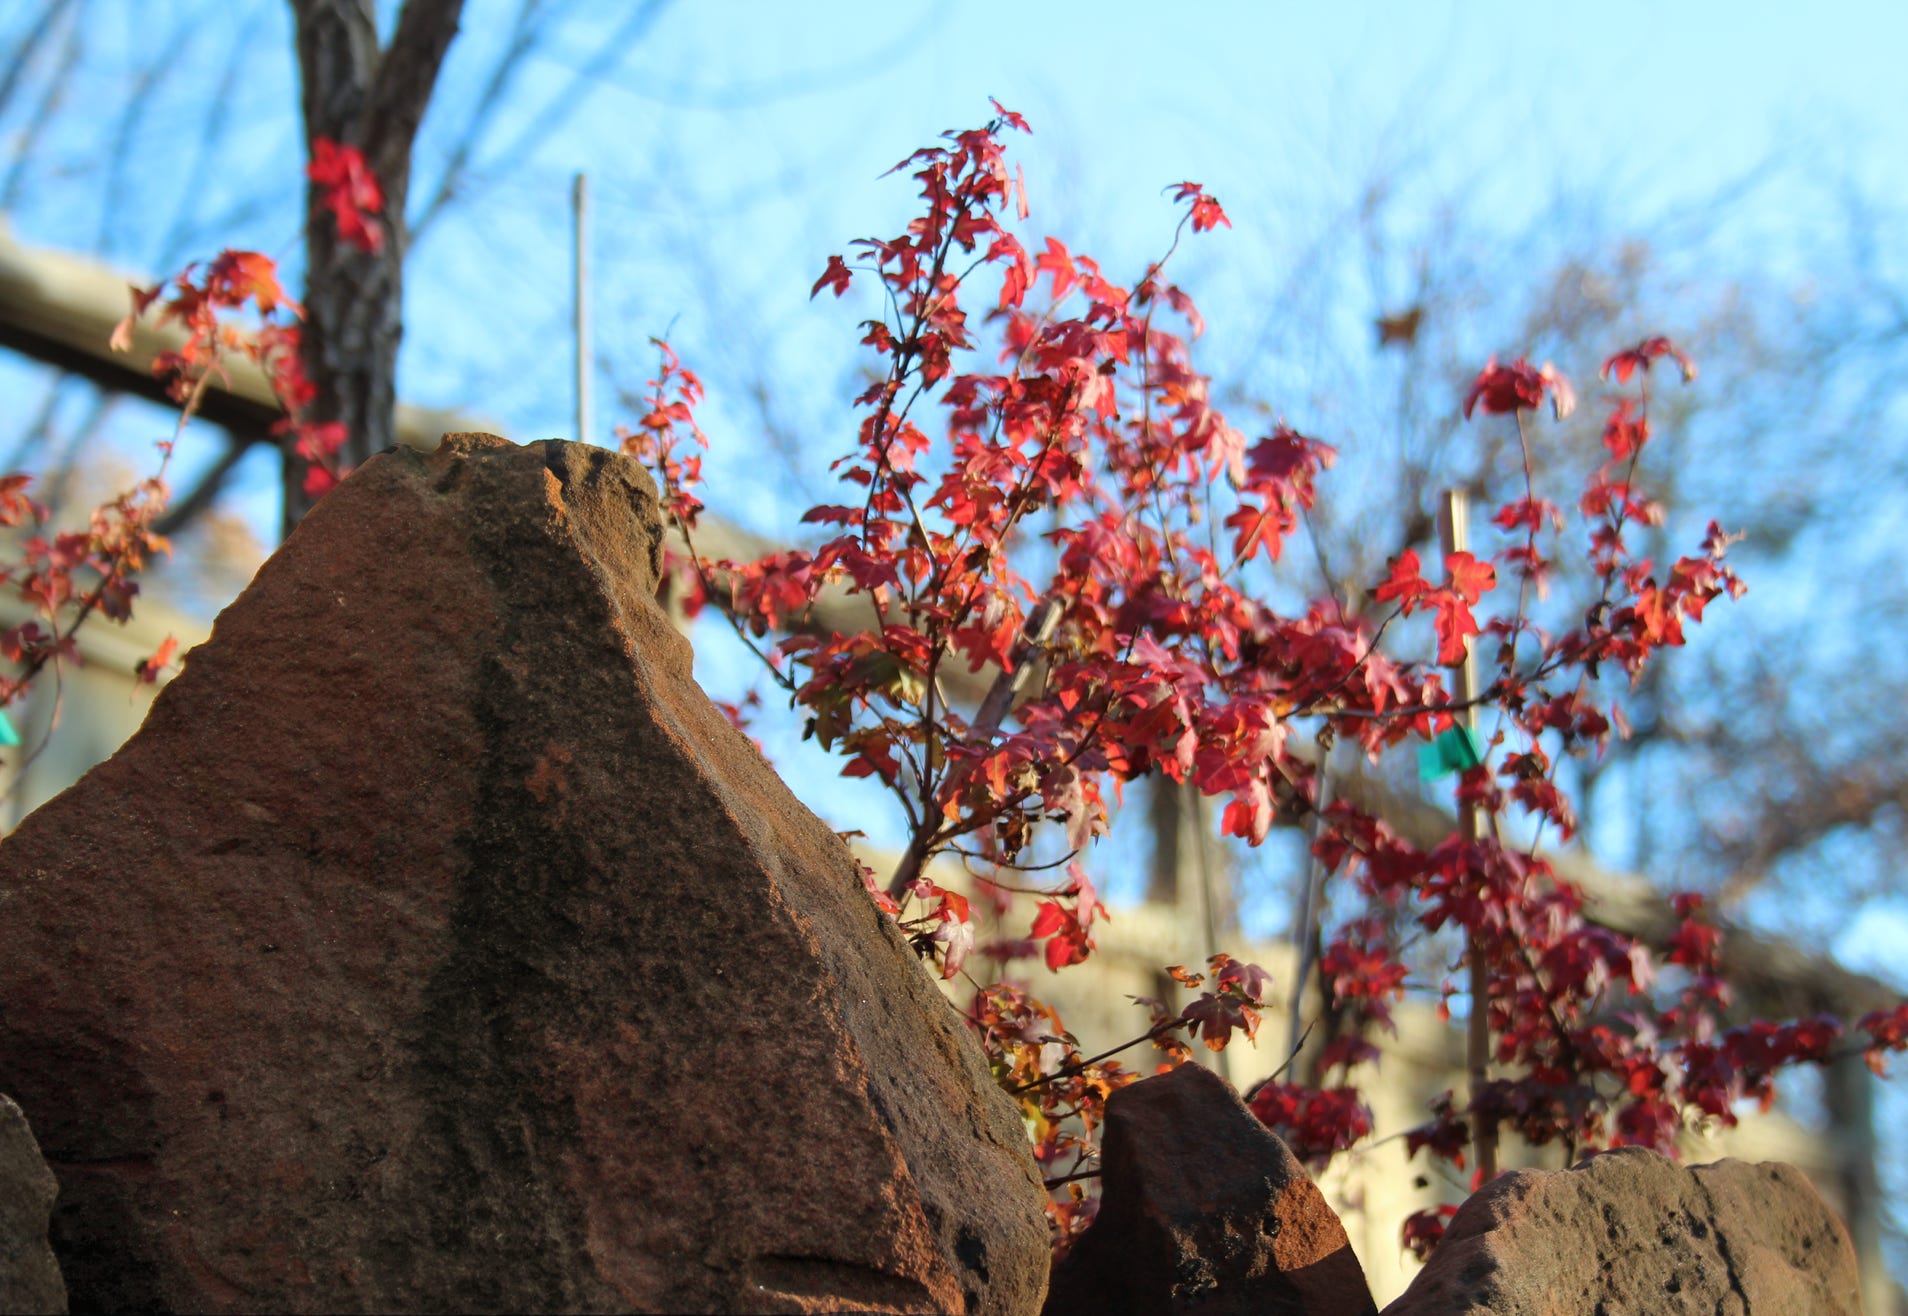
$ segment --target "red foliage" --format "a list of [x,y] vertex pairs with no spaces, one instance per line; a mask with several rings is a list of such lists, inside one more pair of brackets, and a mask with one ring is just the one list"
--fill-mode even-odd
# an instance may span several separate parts
[[1310,1088],[1298,1084],[1267,1081],[1255,1088],[1247,1104],[1257,1117],[1283,1139],[1298,1158],[1316,1168],[1322,1168],[1334,1154],[1347,1150],[1371,1133],[1371,1111],[1360,1101],[1357,1089],[1348,1087]]
[[1175,201],[1191,201],[1189,214],[1194,232],[1204,232],[1221,225],[1230,228],[1231,223],[1216,199],[1204,191],[1200,184],[1193,182],[1185,182],[1178,185],[1174,191]]
[[1427,1259],[1440,1241],[1458,1208],[1451,1204],[1442,1204],[1414,1212],[1406,1218],[1401,1230],[1401,1245],[1421,1261]]
[[[1530,484],[1492,519],[1521,540],[1489,558],[1453,552],[1438,584],[1407,545],[1367,595],[1381,615],[1366,619],[1327,599],[1286,615],[1243,579],[1256,562],[1276,562],[1336,454],[1284,425],[1250,441],[1216,408],[1189,346],[1203,322],[1157,260],[1130,286],[1050,236],[1033,255],[1012,228],[1026,197],[1000,137],[1026,123],[1003,109],[993,122],[908,157],[923,211],[900,236],[856,242],[854,262],[831,256],[812,293],[873,276],[893,314],[863,326],[884,375],[863,393],[856,445],[835,464],[846,495],[804,518],[828,530],[819,547],[696,567],[746,633],[784,632],[771,671],[809,718],[808,733],[894,793],[913,834],[907,858],[885,890],[917,942],[951,976],[973,943],[965,908],[921,875],[930,856],[957,849],[1002,910],[1013,901],[1016,873],[1068,864],[1066,884],[1037,890],[1029,936],[990,942],[984,953],[1002,964],[1042,949],[1050,970],[1088,959],[1101,907],[1077,855],[1107,830],[1107,804],[1127,782],[1153,773],[1226,799],[1221,829],[1256,844],[1277,820],[1314,809],[1315,768],[1289,744],[1294,728],[1353,741],[1373,757],[1452,725],[1442,674],[1484,633],[1502,640],[1494,678],[1479,696],[1505,719],[1488,761],[1462,774],[1459,796],[1494,821],[1483,837],[1416,851],[1363,811],[1336,801],[1320,821],[1316,857],[1371,904],[1328,939],[1317,965],[1334,1022],[1316,1087],[1267,1080],[1251,1091],[1252,1109],[1316,1164],[1367,1136],[1371,1119],[1349,1080],[1410,983],[1395,929],[1459,929],[1482,974],[1496,1073],[1461,1109],[1448,1094],[1407,1144],[1459,1165],[1478,1118],[1575,1150],[1632,1141],[1669,1151],[1686,1120],[1732,1121],[1736,1101],[1767,1098],[1778,1067],[1824,1059],[1839,1032],[1830,1020],[1720,1028],[1719,933],[1685,900],[1666,953],[1688,982],[1663,1009],[1646,949],[1583,918],[1583,897],[1534,851],[1499,841],[1494,819],[1513,805],[1568,838],[1576,817],[1554,774],[1561,756],[1601,751],[1623,714],[1594,685],[1606,663],[1634,678],[1718,597],[1741,594],[1720,528],[1665,573],[1628,551],[1629,523],[1660,524],[1663,511],[1635,485],[1649,431],[1648,392],[1616,399],[1602,438],[1609,454],[1578,501],[1599,596],[1578,627],[1545,636],[1518,611],[1480,623],[1474,610],[1494,597],[1499,565],[1542,589],[1552,568],[1538,537],[1565,529],[1565,515]],[[1061,1247],[1092,1211],[1078,1184],[1106,1094],[1135,1075],[1102,1057],[1081,1058],[1054,1014],[1015,986],[979,987],[969,1019],[1032,1129],[1038,1158],[1067,1190],[1053,1208]],[[1262,971],[1217,954],[1205,974],[1170,970],[1194,999],[1179,1011],[1154,1001],[1148,1039],[1176,1064],[1193,1038],[1216,1050],[1256,1031],[1268,984]],[[646,415],[625,444],[657,469],[671,513],[694,527],[698,388],[667,351]],[[1576,402],[1556,368],[1490,361],[1462,401],[1465,414],[1510,415],[1521,430],[1545,400],[1560,420]],[[867,596],[869,625],[853,632],[812,629],[806,619],[825,588]],[[1431,616],[1436,654],[1406,663],[1377,647],[1393,620],[1421,613]],[[980,709],[950,706],[941,687],[953,664],[999,673]],[[1619,386],[1664,357],[1695,370],[1668,339],[1652,338],[1604,365]],[[1179,235],[1231,225],[1201,186],[1177,186]],[[1908,1047],[1907,1008],[1863,1021],[1871,1058]],[[1453,1209],[1442,1206],[1407,1222],[1406,1245],[1427,1252]],[[1062,859],[1030,863],[1044,824],[1054,824]]]
[[[1203,328],[1196,306],[1163,272],[1181,236],[1232,227],[1220,204],[1195,182],[1169,189],[1183,210],[1168,253],[1126,286],[1051,236],[1034,256],[1011,227],[1028,216],[1025,188],[1000,139],[1026,121],[995,104],[996,119],[907,158],[923,211],[899,236],[856,242],[854,262],[832,255],[810,293],[843,295],[859,273],[877,279],[893,315],[862,326],[883,376],[863,393],[856,444],[836,464],[843,500],[808,512],[824,542],[735,564],[675,560],[667,578],[691,608],[718,598],[745,636],[782,635],[766,660],[819,743],[892,791],[911,828],[908,856],[884,889],[864,872],[870,895],[946,980],[963,974],[978,941],[970,900],[927,875],[929,858],[958,850],[1001,915],[1024,873],[1066,866],[1066,882],[1037,890],[1029,933],[977,947],[1000,964],[1040,952],[1051,971],[1088,959],[1104,909],[1079,855],[1101,834],[1124,783],[1154,774],[1226,799],[1222,830],[1256,845],[1277,821],[1318,811],[1317,771],[1290,736],[1351,740],[1371,756],[1445,732],[1456,713],[1440,674],[1485,634],[1500,640],[1495,674],[1478,700],[1501,711],[1504,731],[1458,786],[1491,826],[1421,852],[1342,800],[1317,819],[1316,859],[1369,905],[1326,938],[1317,965],[1332,1024],[1311,1086],[1269,1078],[1248,1091],[1251,1109],[1315,1165],[1369,1136],[1372,1116],[1349,1079],[1411,985],[1399,931],[1457,929],[1478,972],[1497,1074],[1460,1106],[1448,1092],[1406,1144],[1460,1167],[1479,1121],[1511,1126],[1531,1145],[1647,1144],[1669,1152],[1685,1122],[1733,1123],[1739,1101],[1769,1101],[1780,1067],[1826,1060],[1843,1031],[1833,1019],[1722,1025],[1721,932],[1681,896],[1665,955],[1681,982],[1670,1004],[1645,948],[1585,920],[1582,895],[1533,850],[1503,843],[1495,822],[1513,805],[1568,839],[1576,817],[1554,774],[1560,757],[1601,751],[1623,714],[1595,685],[1606,662],[1632,678],[1741,583],[1724,561],[1731,538],[1712,522],[1697,552],[1661,572],[1624,542],[1631,521],[1660,525],[1664,512],[1635,482],[1649,437],[1648,371],[1667,357],[1691,380],[1695,366],[1666,338],[1651,338],[1605,361],[1602,378],[1640,391],[1614,400],[1601,437],[1609,456],[1577,500],[1599,596],[1578,627],[1545,636],[1517,609],[1479,622],[1502,567],[1542,591],[1553,568],[1538,540],[1567,521],[1531,484],[1492,519],[1519,540],[1488,558],[1453,552],[1436,584],[1407,545],[1368,593],[1376,618],[1328,598],[1282,614],[1245,575],[1280,558],[1336,452],[1282,424],[1251,441],[1217,409],[1190,347]],[[288,414],[282,427],[317,493],[336,481],[343,429],[309,418],[316,391],[300,367],[296,308],[257,253],[229,252],[135,298],[117,346],[149,309],[186,329],[185,345],[155,363],[188,411],[233,353],[264,368]],[[967,1016],[1051,1178],[1057,1248],[1090,1221],[1095,1200],[1082,1189],[1107,1095],[1140,1075],[1107,1056],[1083,1057],[1053,1010],[1009,982],[977,986]],[[137,587],[130,577],[162,542],[146,529],[164,489],[155,479],[96,515],[90,533],[27,538],[20,565],[0,567],[40,616],[0,634],[0,651],[25,674],[0,684],[2,704],[44,663],[71,653],[73,612],[124,617]],[[700,381],[661,343],[661,363],[623,447],[658,473],[666,514],[691,536],[701,509]],[[1146,1000],[1162,1068],[1256,1032],[1271,984],[1263,970],[1218,953],[1203,972],[1169,971],[1192,998],[1182,1010]],[[356,149],[318,139],[309,173],[344,242],[378,251],[383,194]],[[1560,371],[1491,359],[1463,399],[1463,413],[1511,416],[1521,432],[1546,399],[1560,420],[1576,401]],[[866,597],[869,624],[849,633],[811,627],[812,606],[828,588]],[[1869,1065],[1908,1047],[1907,1005],[1862,1019]],[[1379,648],[1394,620],[1429,614],[1436,653],[1407,662]],[[998,673],[980,708],[950,706],[942,688],[954,664]],[[44,519],[22,476],[0,478],[0,525]],[[1405,1246],[1428,1254],[1456,1208],[1444,1204],[1406,1221]],[[170,640],[139,669],[151,680],[173,657]],[[243,330],[229,317],[249,306],[259,323]]]
[[[339,421],[317,421],[310,413],[318,391],[304,372],[299,324],[303,309],[283,293],[273,260],[257,252],[226,250],[204,268],[192,263],[168,282],[146,289],[133,287],[133,310],[115,329],[111,342],[116,351],[130,348],[136,323],[157,305],[159,324],[178,323],[188,335],[183,346],[155,357],[154,368],[189,418],[209,380],[225,378],[227,360],[246,357],[263,371],[286,415],[273,427],[304,465],[304,491],[320,498],[347,473],[338,456],[349,437]],[[384,230],[372,216],[384,206],[382,189],[358,150],[321,137],[314,141],[308,171],[343,240],[371,253],[381,249]],[[249,326],[232,318],[249,307],[257,314],[257,322]]]
[[319,190],[320,203],[332,213],[340,239],[370,254],[381,251],[384,241],[383,227],[374,216],[384,208],[384,197],[380,183],[358,149],[320,136],[313,141],[307,175]]
[[[151,288],[132,287],[132,311],[114,327],[108,344],[118,352],[132,349],[140,320],[149,315],[184,332],[183,342],[155,355],[152,367],[182,411],[174,434],[158,442],[158,473],[93,511],[86,529],[20,539],[17,561],[0,562],[0,584],[15,589],[36,616],[0,632],[0,654],[15,670],[0,678],[0,708],[18,699],[47,664],[77,659],[75,633],[95,613],[122,622],[129,618],[140,588],[136,578],[155,553],[170,551],[167,541],[150,529],[169,496],[164,477],[178,438],[212,382],[225,379],[232,360],[248,360],[264,372],[286,414],[275,429],[307,464],[306,489],[320,495],[343,475],[336,458],[346,438],[342,425],[315,422],[308,413],[317,391],[302,370],[298,321],[304,311],[283,292],[274,260],[255,251],[225,250],[209,262],[192,264]],[[383,206],[382,191],[358,152],[321,139],[315,142],[311,173],[344,238],[374,251],[383,237],[371,214]],[[31,476],[0,475],[0,527],[43,523],[48,511],[29,496]],[[169,637],[133,670],[138,683],[153,683],[174,662],[177,640]]]
[[1604,363],[1601,373],[1604,379],[1614,378],[1618,384],[1627,384],[1633,374],[1640,371],[1647,374],[1654,361],[1667,357],[1675,361],[1681,371],[1684,383],[1694,380],[1697,373],[1696,366],[1690,357],[1679,349],[1666,337],[1657,336],[1647,339],[1635,347],[1616,353]]
[[1474,382],[1463,402],[1463,413],[1468,420],[1479,405],[1488,414],[1510,414],[1538,408],[1548,396],[1555,414],[1560,420],[1574,409],[1575,395],[1569,381],[1548,362],[1543,367],[1533,367],[1521,358],[1509,365],[1500,365],[1493,356]]
[[1858,1028],[1869,1035],[1870,1043],[1864,1049],[1864,1058],[1870,1069],[1881,1077],[1887,1074],[1884,1052],[1908,1050],[1908,1001],[1891,1010],[1871,1012],[1859,1021]]
[[168,635],[153,654],[137,663],[135,669],[135,675],[138,682],[143,684],[155,683],[162,672],[173,663],[178,643],[176,637]]

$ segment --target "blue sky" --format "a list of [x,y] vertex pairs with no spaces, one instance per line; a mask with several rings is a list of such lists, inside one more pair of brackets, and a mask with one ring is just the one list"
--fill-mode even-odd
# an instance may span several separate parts
[[[1908,209],[1899,144],[1908,140],[1908,102],[1893,62],[1908,45],[1908,6],[1610,5],[1566,8],[1500,4],[1282,5],[1027,5],[1007,18],[980,4],[680,3],[635,41],[617,42],[635,7],[579,3],[564,9],[480,138],[461,204],[419,239],[410,265],[402,396],[487,417],[516,439],[569,434],[569,179],[588,170],[596,200],[593,252],[599,379],[597,439],[622,417],[612,386],[639,384],[654,360],[646,339],[667,331],[710,382],[711,502],[727,515],[778,534],[823,490],[822,464],[840,451],[862,307],[807,295],[828,253],[904,221],[912,189],[883,171],[941,129],[977,123],[992,95],[1029,117],[1036,134],[1020,144],[1037,225],[1129,272],[1160,251],[1177,215],[1163,188],[1191,177],[1224,199],[1235,227],[1192,244],[1176,268],[1207,312],[1213,357],[1276,393],[1302,390],[1307,361],[1267,362],[1252,355],[1252,328],[1380,179],[1396,212],[1419,224],[1452,208],[1518,234],[1539,214],[1594,215],[1607,229],[1660,229],[1691,206],[1741,263],[1806,284],[1794,235],[1836,223],[1823,201],[1844,178],[1897,210]],[[184,150],[210,91],[229,102],[239,123],[193,201],[223,222],[198,235],[186,255],[245,244],[297,261],[298,138],[286,9],[270,0],[198,9],[233,21],[190,24],[191,0],[156,8],[103,0],[127,21],[101,24],[83,96],[109,106],[155,46],[185,31],[175,59],[189,75],[150,108],[114,199],[100,205],[101,117],[70,116],[49,186],[23,199],[12,217],[22,238],[96,251],[138,273],[162,263],[148,219],[174,206]],[[414,199],[421,204],[509,29],[510,0],[472,0],[419,147]],[[1394,271],[1321,319],[1321,333],[1368,337],[1368,318],[1407,291]],[[763,418],[747,401],[756,384],[773,390],[776,414],[807,442],[795,464],[762,461]],[[275,523],[271,464],[262,452],[248,470],[249,512],[263,532]],[[1293,420],[1340,438],[1327,400]],[[1718,210],[1718,191],[1772,173],[1778,178]],[[242,77],[218,87],[228,53],[245,52]],[[187,443],[182,478],[215,449]]]
[[[676,6],[535,155],[484,197],[501,222],[489,254],[514,266],[506,275],[486,261],[443,272],[443,285],[476,297],[495,278],[541,283],[550,328],[561,324],[567,303],[558,228],[572,170],[597,175],[602,230],[613,242],[597,253],[612,313],[631,228],[698,227],[802,332],[822,332],[835,317],[802,314],[808,282],[824,255],[899,213],[908,193],[877,176],[936,130],[975,123],[991,95],[1028,116],[1037,132],[1024,149],[1037,218],[1111,258],[1138,261],[1155,248],[1172,217],[1159,189],[1183,178],[1199,179],[1226,201],[1238,227],[1227,260],[1277,263],[1278,244],[1310,232],[1353,189],[1380,173],[1432,200],[1460,196],[1510,217],[1548,205],[1561,191],[1640,224],[1782,157],[1901,198],[1897,144],[1908,139],[1908,101],[1891,61],[1908,46],[1908,7],[1846,6],[1803,17],[1793,6],[1610,4],[1532,20],[1532,7],[1505,4],[1320,6],[1212,3],[1175,13],[1135,4],[1030,6],[1003,22],[982,6],[705,4]],[[518,95],[526,111],[575,94],[575,75],[605,31],[573,23],[526,77]],[[505,418],[542,430],[557,425],[562,407],[507,395]],[[697,332],[693,297],[670,299],[650,281],[648,312]],[[1761,230],[1811,221],[1807,213],[1741,216]],[[422,277],[468,256],[424,246]],[[481,20],[467,24],[465,66],[490,34]],[[426,358],[413,354],[417,389],[441,388]],[[658,153],[671,177],[655,178]]]
[[[1120,268],[1135,268],[1160,249],[1175,215],[1162,187],[1192,177],[1225,200],[1236,227],[1186,254],[1180,273],[1202,298],[1220,354],[1325,231],[1356,207],[1371,179],[1384,178],[1401,213],[1460,207],[1514,229],[1560,200],[1611,225],[1648,227],[1769,168],[1807,170],[1827,189],[1846,176],[1879,196],[1906,199],[1894,144],[1908,139],[1908,102],[1886,62],[1908,44],[1908,8],[1868,7],[1810,20],[1779,6],[1601,6],[1543,20],[1512,4],[1364,6],[1324,14],[1315,6],[1214,3],[1163,19],[1155,6],[1032,6],[1003,23],[979,5],[697,5],[672,8],[616,73],[577,83],[609,27],[569,24],[520,81],[515,112],[527,121],[569,102],[561,127],[528,158],[479,159],[467,222],[432,232],[418,249],[404,393],[419,401],[472,406],[523,436],[570,431],[561,343],[569,329],[567,203],[570,174],[589,170],[596,199],[597,347],[637,381],[648,362],[647,337],[666,330],[696,356],[712,383],[712,418],[745,435],[754,419],[729,409],[741,387],[723,351],[745,354],[778,376],[835,382],[854,359],[854,314],[807,297],[823,259],[853,238],[895,227],[913,198],[904,182],[880,174],[939,129],[977,123],[991,95],[1028,116],[1036,133],[1020,147],[1039,224]],[[1772,269],[1791,259],[1785,236],[1827,223],[1820,195],[1768,193],[1725,217],[1747,259]],[[767,525],[800,510],[782,485],[749,490],[735,513]],[[471,21],[442,105],[450,107],[495,27]],[[711,472],[747,487],[754,464],[745,442],[714,456]],[[814,432],[830,418],[820,402],[796,426]],[[485,320],[480,308],[501,300],[511,307],[502,323]]]
[[[1038,225],[1130,272],[1160,250],[1177,215],[1163,188],[1191,177],[1224,199],[1235,227],[1192,244],[1177,271],[1208,313],[1210,351],[1271,391],[1304,381],[1305,360],[1268,363],[1251,355],[1251,328],[1381,179],[1397,212],[1418,223],[1454,208],[1517,234],[1538,214],[1593,215],[1609,229],[1661,229],[1691,208],[1741,263],[1805,286],[1801,235],[1838,222],[1823,201],[1844,179],[1896,210],[1908,210],[1899,143],[1908,142],[1908,105],[1894,61],[1908,46],[1908,6],[1669,5],[1375,4],[1334,8],[1291,4],[1033,5],[1004,16],[981,4],[680,3],[636,41],[616,41],[634,7],[572,4],[503,98],[477,149],[460,207],[420,238],[411,263],[401,393],[412,401],[466,409],[519,439],[570,434],[568,197],[572,173],[587,169],[596,199],[594,259],[600,438],[621,417],[612,386],[639,384],[653,361],[647,337],[667,331],[710,382],[711,504],[764,531],[783,532],[823,487],[821,465],[839,452],[862,307],[807,295],[825,257],[863,234],[893,231],[909,211],[912,189],[882,172],[941,129],[977,123],[992,95],[1030,118],[1036,134],[1020,145]],[[192,125],[211,92],[231,104],[239,124],[192,201],[224,222],[195,236],[194,256],[229,242],[297,259],[298,138],[286,9],[270,0],[196,8],[231,22],[184,23],[195,8],[101,0],[127,21],[100,24],[82,97],[109,106],[155,46],[184,31],[175,61],[190,75],[150,107],[111,200],[99,188],[102,116],[69,115],[48,185],[21,199],[12,217],[22,238],[98,251],[134,272],[155,272],[150,216],[171,210]],[[510,0],[472,0],[419,148],[414,200],[422,202],[509,29]],[[1368,336],[1368,317],[1407,291],[1394,273],[1327,314],[1320,332]],[[763,461],[754,385],[773,390],[776,414],[808,442],[794,463]],[[275,524],[270,464],[263,452],[248,471],[249,511],[262,531]],[[1774,176],[1725,208],[1713,199],[1736,182]],[[1317,408],[1293,419],[1337,439],[1333,415]],[[228,52],[248,55],[230,87],[217,85]],[[186,445],[182,484],[213,447]]]

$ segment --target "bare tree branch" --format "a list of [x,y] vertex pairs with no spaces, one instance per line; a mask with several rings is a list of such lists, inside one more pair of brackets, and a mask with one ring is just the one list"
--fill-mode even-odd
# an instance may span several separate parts
[[[259,13],[255,11],[250,21],[234,28],[232,43],[218,81],[206,103],[192,157],[184,175],[172,221],[159,254],[158,269],[173,269],[184,256],[195,229],[196,208],[215,169],[223,164],[218,152],[231,126],[233,105],[253,58],[253,49],[259,26]],[[212,231],[227,232],[232,226],[227,224]]]
[[232,474],[251,451],[253,443],[233,434],[218,458],[188,494],[171,502],[153,526],[155,532],[169,538],[179,535],[212,509]]
[[[80,16],[81,6],[75,4],[73,21],[68,25],[59,63],[49,78],[26,128],[20,135],[21,145],[0,187],[0,211],[11,210],[16,206],[31,172],[31,166],[36,149],[45,139],[47,129],[65,96],[84,50],[82,35],[85,28]],[[15,69],[23,74],[27,67],[27,60],[21,59]]]
[[475,109],[471,113],[426,203],[410,218],[410,237],[414,243],[457,194],[473,155],[525,59],[535,50],[541,26],[542,0],[525,0],[518,12],[508,44],[490,71]]
[[102,189],[99,225],[93,246],[96,251],[109,255],[114,251],[117,227],[128,215],[126,176],[153,100],[168,78],[175,74],[198,28],[190,24],[181,24],[174,28],[158,57],[140,67],[133,76],[115,128],[108,157],[106,186]]
[[361,146],[385,188],[387,201],[394,218],[404,215],[410,178],[411,154],[416,134],[429,104],[445,54],[458,29],[464,0],[405,0],[390,46],[378,61],[362,115]]
[[[609,77],[675,0],[644,0],[607,39],[596,46],[594,55],[572,75],[577,82],[597,82]],[[580,106],[585,98],[576,94],[561,94],[550,101],[508,144],[500,149],[496,158],[503,161],[519,160],[527,157],[537,144],[551,137]],[[440,188],[449,190],[445,200],[469,193],[469,175],[454,179],[448,171]],[[436,197],[420,219],[419,228],[437,216]]]
[[16,49],[13,60],[0,75],[0,113],[5,111],[40,51],[52,39],[56,21],[73,10],[75,6],[70,0],[55,0],[43,8],[37,22],[32,25]]

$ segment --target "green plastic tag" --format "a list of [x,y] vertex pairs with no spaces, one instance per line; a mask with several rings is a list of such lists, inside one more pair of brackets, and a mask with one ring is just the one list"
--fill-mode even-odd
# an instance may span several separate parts
[[1418,768],[1421,781],[1433,781],[1456,772],[1460,772],[1482,764],[1485,758],[1481,744],[1475,732],[1463,724],[1455,724],[1433,740],[1418,747]]
[[0,746],[10,747],[17,746],[21,743],[19,735],[4,712],[0,712]]

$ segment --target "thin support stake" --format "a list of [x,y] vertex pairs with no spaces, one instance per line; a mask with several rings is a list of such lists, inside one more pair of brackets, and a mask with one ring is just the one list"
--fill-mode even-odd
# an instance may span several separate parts
[[1334,746],[1324,749],[1317,772],[1315,803],[1307,834],[1307,847],[1301,899],[1293,933],[1297,965],[1291,993],[1289,1035],[1291,1049],[1295,1055],[1302,1040],[1302,1017],[1305,994],[1314,967],[1313,950],[1316,929],[1321,919],[1324,873],[1316,852],[1324,817],[1331,804],[1331,762]]
[[591,432],[591,351],[588,294],[588,202],[587,175],[579,172],[574,178],[572,196],[574,239],[574,270],[575,420],[576,441],[589,443]]
[[[1466,932],[1471,1007],[1467,1039],[1467,1059],[1475,1157],[1484,1182],[1497,1174],[1498,1142],[1496,1122],[1478,1114],[1479,1097],[1487,1080],[1491,1043],[1488,1012],[1488,973],[1474,932]],[[1444,492],[1438,521],[1448,576],[1452,554],[1467,551],[1468,498],[1462,490],[1450,489]],[[1453,698],[1458,704],[1469,705],[1477,690],[1474,647],[1468,638],[1462,660],[1452,668]],[[1481,838],[1481,821],[1475,803],[1463,802],[1459,811],[1464,838],[1473,843]],[[1476,707],[1468,707],[1456,715],[1474,737],[1478,723]]]
[[[1218,923],[1216,904],[1216,866],[1212,861],[1211,846],[1207,836],[1207,822],[1200,792],[1189,781],[1175,786],[1179,799],[1181,836],[1191,836],[1200,896],[1203,938],[1209,973],[1212,957],[1217,953]],[[1213,1056],[1215,1070],[1229,1082],[1233,1082],[1233,1052],[1228,1048]]]

